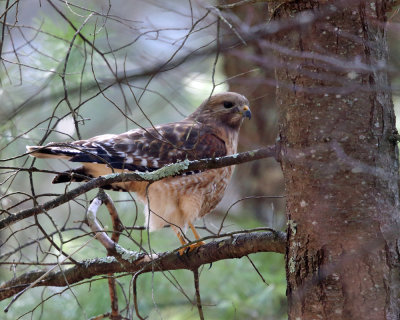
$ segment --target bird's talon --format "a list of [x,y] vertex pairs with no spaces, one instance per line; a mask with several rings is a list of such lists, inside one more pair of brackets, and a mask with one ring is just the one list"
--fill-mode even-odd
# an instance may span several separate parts
[[188,254],[188,253],[193,251],[195,249],[205,244],[205,242],[203,241],[198,241],[200,242],[193,243],[178,250],[180,256],[183,256],[184,254]]
[[178,255],[181,257],[185,255],[189,252],[190,252],[189,247],[185,246],[185,247],[179,249],[178,251]]

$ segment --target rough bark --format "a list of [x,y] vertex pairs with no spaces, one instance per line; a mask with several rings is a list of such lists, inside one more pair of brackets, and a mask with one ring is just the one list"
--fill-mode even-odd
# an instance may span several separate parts
[[280,131],[281,149],[281,164],[284,174],[287,198],[288,244],[286,255],[287,288],[289,319],[399,319],[400,312],[399,299],[399,204],[397,147],[393,140],[395,129],[395,119],[387,74],[387,48],[385,34],[385,21],[386,1],[293,1],[282,3],[273,11],[276,19],[290,20],[301,14],[305,17],[325,11],[314,23],[277,37],[276,53],[284,66],[276,69],[276,76],[278,81],[277,100],[281,109]]
[[[275,231],[269,231],[265,232],[251,232],[243,234],[231,234],[229,238],[208,243],[191,252],[183,256],[178,255],[176,251],[172,252],[160,253],[157,258],[150,259],[148,256],[131,252],[118,258],[110,257],[94,259],[84,261],[73,267],[60,271],[57,267],[57,271],[48,274],[34,286],[63,286],[70,285],[97,276],[113,273],[129,272],[132,273],[140,272],[140,273],[182,269],[195,270],[201,265],[215,262],[220,260],[238,258],[254,253],[261,252],[271,252],[284,253],[286,242],[285,240],[286,236],[283,232]],[[0,284],[0,301],[20,292],[46,273],[45,270],[27,272],[9,281]]]

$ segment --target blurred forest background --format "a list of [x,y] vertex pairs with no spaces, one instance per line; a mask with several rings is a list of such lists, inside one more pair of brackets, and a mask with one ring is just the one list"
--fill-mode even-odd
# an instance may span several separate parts
[[[8,214],[32,207],[33,200],[42,203],[70,189],[75,185],[51,185],[53,173],[30,173],[16,168],[32,167],[55,171],[66,171],[71,165],[60,161],[35,160],[25,155],[25,146],[83,139],[106,133],[118,133],[135,128],[180,120],[190,113],[210,94],[230,90],[246,95],[254,116],[241,130],[239,152],[273,144],[277,136],[278,112],[275,106],[275,88],[274,71],[279,65],[272,51],[251,38],[260,26],[269,24],[267,1],[243,1],[243,5],[231,7],[213,1],[72,1],[1,1],[2,40],[0,50],[0,98],[0,203],[2,218]],[[206,319],[286,319],[285,271],[283,254],[259,253],[247,259],[221,261],[201,269],[200,284]],[[285,230],[284,200],[267,198],[284,195],[282,176],[279,164],[270,158],[237,166],[234,177],[222,202],[214,213],[197,222],[203,237],[217,231],[227,211],[224,232],[262,227]],[[86,319],[109,311],[109,297],[106,277],[98,277],[67,288],[35,288],[29,290],[15,302],[7,314],[1,312],[0,319],[54,319]],[[190,301],[194,298],[193,277],[190,271],[142,274],[138,281],[138,300],[140,313],[152,319],[198,319],[197,309]],[[29,271],[52,266],[63,256],[49,241],[37,225],[33,217],[0,231],[0,282]],[[37,218],[41,225],[56,244],[70,254],[92,237],[83,222],[88,204],[97,192],[92,191]],[[141,207],[129,194],[109,192],[117,206],[121,219],[130,232],[121,238],[120,244],[126,248],[137,250],[132,238],[146,246],[151,239],[151,248],[158,252],[172,250],[179,244],[169,228],[150,234],[150,240],[142,227],[144,220]],[[400,104],[399,85],[400,58],[398,11],[393,9],[388,28],[391,54],[390,68],[395,105]],[[117,275],[121,309],[131,307],[132,275]],[[72,257],[77,261],[105,256],[105,250],[98,242],[92,241]],[[112,224],[106,211],[103,207],[99,215],[104,227]],[[0,303],[1,310],[9,303],[8,299]],[[257,271],[266,279],[264,283]]]
[[[254,117],[243,125],[239,150],[243,151],[274,143],[276,136],[277,115],[274,106],[274,84],[269,85],[266,95],[241,82],[239,73],[262,79],[264,73],[256,66],[251,66],[239,57],[217,50],[220,41],[237,41],[236,28],[244,27],[234,13],[229,10],[226,22],[220,19],[216,3],[199,1],[111,1],[50,1],[2,2],[3,40],[1,49],[2,63],[0,67],[1,87],[0,129],[2,166],[29,167],[58,171],[67,170],[71,164],[58,161],[35,160],[24,155],[25,146],[68,141],[106,133],[120,133],[137,127],[176,121],[191,113],[209,94],[231,90],[239,92],[249,97]],[[282,254],[260,253],[251,258],[268,283],[263,283],[248,259],[221,261],[203,269],[200,278],[206,319],[260,318],[281,319],[286,318],[284,262]],[[283,195],[280,168],[272,159],[249,163],[236,167],[236,175],[218,209],[197,224],[216,232],[226,212],[231,205],[224,232],[266,226],[284,230],[285,224],[283,199],[253,198],[234,203],[244,197]],[[84,319],[109,311],[108,283],[103,277],[69,288],[33,288],[19,298],[7,314],[0,315],[1,319],[53,319],[55,314],[61,319]],[[175,271],[170,273],[144,274],[138,280],[138,300],[141,314],[157,319],[198,319],[197,310],[185,296],[193,297],[193,277],[190,271]],[[57,262],[60,255],[35,225],[33,218],[1,231],[0,264],[0,281],[30,270],[49,267],[41,264]],[[42,203],[74,186],[51,185],[53,174],[33,173],[31,186],[28,173],[15,170],[1,170],[1,209],[12,212],[31,207],[30,194],[36,193],[38,202]],[[89,201],[97,194],[93,191],[75,201],[62,206],[38,218],[44,229],[65,252],[72,252],[88,240],[88,228],[82,224]],[[129,194],[110,192],[125,226],[134,228],[143,225],[144,217]],[[178,246],[177,239],[169,228],[151,234],[151,247],[157,251],[172,250]],[[104,248],[94,241],[73,256],[77,260],[106,256]],[[120,303],[123,309],[129,298],[131,275],[117,277],[120,284]],[[146,246],[148,239],[145,231],[132,229],[132,237]],[[120,244],[132,250],[138,249],[128,237],[122,237]],[[99,216],[104,225],[110,225],[108,214],[103,207]],[[82,39],[71,24],[75,26],[88,41]],[[9,303],[9,299],[0,304],[2,310]],[[257,6],[264,11],[265,3]],[[263,104],[255,104],[262,98]],[[200,229],[205,236],[209,232]]]

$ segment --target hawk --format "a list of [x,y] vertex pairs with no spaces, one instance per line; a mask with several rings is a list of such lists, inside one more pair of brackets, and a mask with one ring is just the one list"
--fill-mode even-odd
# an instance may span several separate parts
[[[242,95],[231,91],[210,96],[191,114],[181,121],[143,129],[136,129],[120,134],[109,134],[101,135],[85,140],[76,141],[60,146],[26,146],[30,155],[39,158],[55,158],[82,163],[82,167],[61,173],[54,178],[53,183],[85,180],[82,175],[92,178],[116,172],[129,171],[150,172],[172,163],[180,161],[219,157],[236,153],[237,149],[239,130],[244,118],[252,118],[248,100]],[[170,224],[183,246],[187,243],[182,233],[189,225],[197,241],[200,238],[192,223],[195,219],[205,215],[215,208],[222,198],[233,171],[233,166],[186,173],[178,176],[168,177],[153,183],[135,181],[118,183],[104,188],[135,193],[145,206],[146,224],[151,231]],[[204,243],[198,241],[189,246],[189,251]],[[79,173],[79,178],[75,177],[71,173]],[[182,248],[179,253],[182,254],[186,248]]]

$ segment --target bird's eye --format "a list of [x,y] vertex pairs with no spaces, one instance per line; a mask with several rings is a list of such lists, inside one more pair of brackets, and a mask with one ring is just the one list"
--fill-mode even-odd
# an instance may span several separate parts
[[232,108],[234,105],[234,103],[229,101],[224,101],[223,104],[224,108]]

